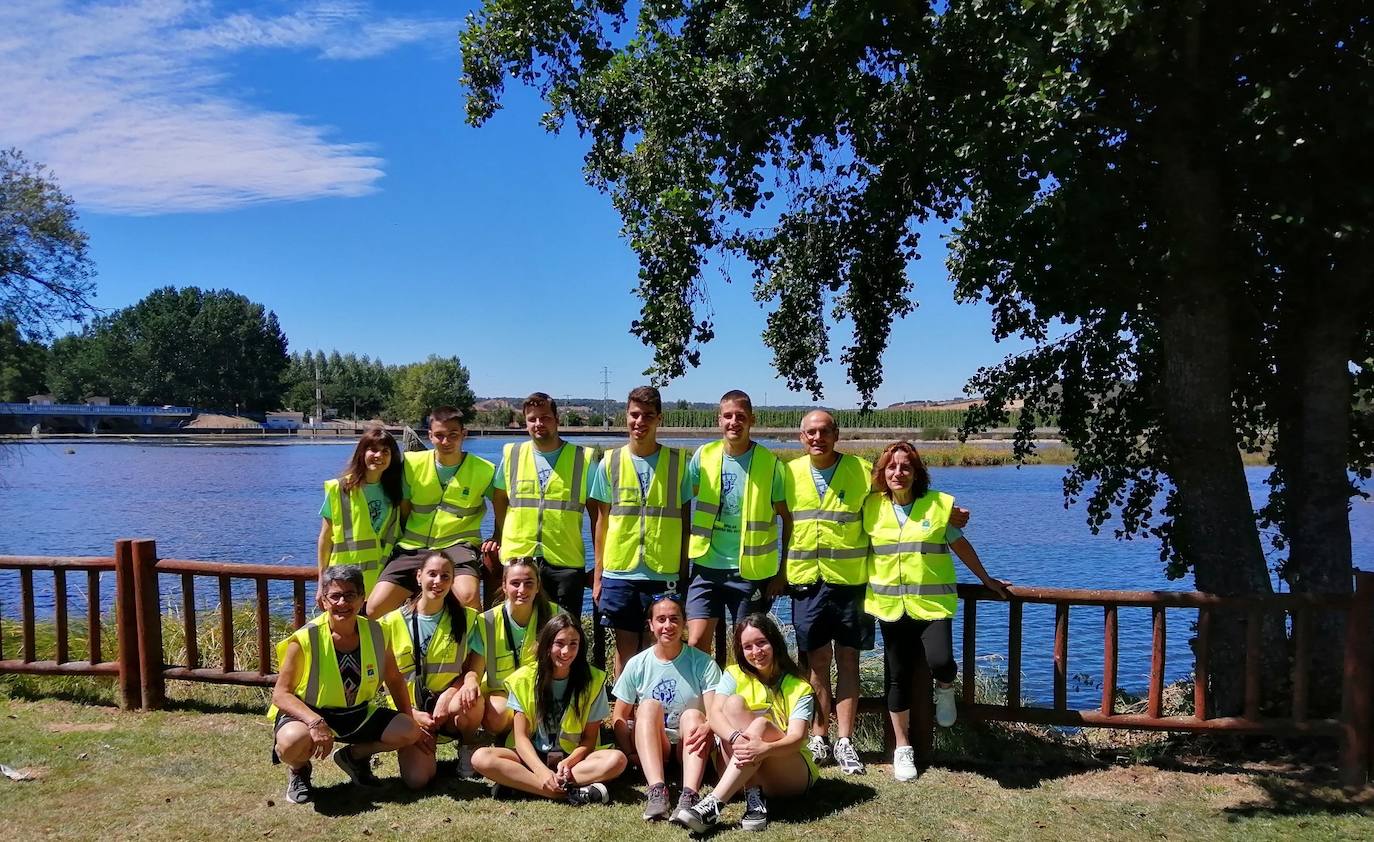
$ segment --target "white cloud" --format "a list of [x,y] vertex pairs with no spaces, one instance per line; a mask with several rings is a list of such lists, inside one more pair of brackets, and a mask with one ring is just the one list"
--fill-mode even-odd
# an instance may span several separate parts
[[129,214],[224,210],[258,203],[362,195],[375,191],[384,164],[364,143],[336,141],[330,130],[300,115],[266,110],[224,92],[226,78],[217,63],[230,53],[256,49],[308,51],[320,59],[363,59],[416,43],[441,45],[456,33],[457,22],[375,17],[366,5],[343,2],[321,3],[271,18],[245,13],[224,14],[208,3],[191,0],[132,0],[120,3],[80,3],[69,0],[3,0],[0,13],[0,145],[18,147],[53,170],[67,191],[86,209]]

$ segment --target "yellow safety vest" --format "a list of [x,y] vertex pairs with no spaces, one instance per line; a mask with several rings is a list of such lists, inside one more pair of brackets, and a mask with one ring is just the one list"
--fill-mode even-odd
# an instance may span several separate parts
[[871,467],[864,459],[848,454],[841,454],[824,499],[818,494],[809,458],[804,456],[788,462],[787,503],[793,519],[793,528],[787,554],[787,579],[790,584],[810,584],[820,579],[833,584],[860,585],[867,580],[866,560],[868,551],[868,538],[864,531],[862,516],[864,502],[869,492]]
[[[776,456],[764,446],[755,444],[742,499],[739,561],[741,576],[746,579],[759,580],[772,578],[779,570],[778,533],[772,499],[773,479],[777,463]],[[722,476],[724,457],[724,441],[718,439],[699,448],[699,484],[692,517],[689,554],[693,560],[706,555],[710,548],[712,534],[722,499]]]
[[338,478],[325,481],[324,486],[330,511],[330,521],[332,529],[332,548],[328,566],[356,565],[363,571],[365,592],[369,594],[379,578],[383,566],[390,556],[399,533],[399,506],[392,505],[379,533],[373,527],[366,499],[360,487],[352,489],[348,494],[341,494],[341,483]]
[[899,522],[892,501],[884,494],[872,493],[864,505],[864,527],[870,538],[869,581],[865,599],[865,611],[884,621],[895,621],[905,614],[922,621],[953,617],[957,609],[957,580],[945,532],[954,501],[952,496],[932,490],[915,501],[905,525]]
[[[278,668],[284,661],[290,642],[294,640],[300,647],[302,658],[293,693],[314,710],[343,709],[365,704],[375,709],[379,689],[382,683],[386,648],[385,635],[380,625],[360,615],[356,619],[360,643],[360,683],[352,705],[348,706],[326,613],[321,614],[275,646]],[[275,720],[277,709],[274,704],[268,711],[269,720]]]
[[535,614],[531,615],[530,627],[526,631],[520,650],[516,652],[512,648],[506,631],[507,625],[506,603],[502,602],[480,615],[477,627],[482,646],[485,663],[485,671],[482,677],[482,692],[506,692],[506,679],[519,667],[534,663],[536,659],[536,646],[539,629],[534,627]]
[[584,509],[587,499],[585,478],[589,467],[593,465],[591,447],[564,446],[545,486],[540,486],[533,442],[506,444],[503,451],[503,468],[509,505],[504,518],[501,538],[500,559],[504,563],[516,557],[534,556],[543,557],[549,565],[572,568],[585,568],[585,548],[582,531]]
[[[733,663],[725,670],[736,682],[735,694],[742,696],[751,711],[764,712],[767,718],[784,733],[788,730],[790,714],[799,701],[809,695],[814,695],[814,690],[808,681],[791,674],[785,674],[778,688],[771,687]],[[798,747],[811,772],[813,779],[817,774],[816,763],[804,740]]]
[[611,571],[631,571],[642,565],[658,574],[677,574],[681,566],[682,515],[681,484],[687,461],[685,452],[676,448],[662,447],[647,492],[642,491],[629,449],[621,446],[609,451],[602,457],[611,491],[611,498],[604,549],[603,569]]
[[491,462],[472,454],[466,454],[456,473],[446,487],[440,484],[433,451],[404,453],[405,477],[409,487],[411,510],[398,545],[405,549],[444,549],[458,543],[479,544],[481,537],[481,523],[486,507],[484,496],[494,477],[495,467]]
[[[597,694],[602,692],[607,677],[604,671],[590,665],[591,679],[579,699],[568,704],[560,723],[559,746],[566,753],[570,753],[580,745],[583,732],[588,724],[587,718]],[[518,702],[525,715],[528,727],[527,735],[532,737],[539,726],[536,693],[536,664],[530,663],[517,670],[507,678],[506,685],[510,697]],[[506,746],[513,748],[515,744],[514,730],[507,737]]]
[[[461,640],[455,640],[452,635],[450,619],[447,608],[442,611],[435,630],[429,641],[423,665],[416,664],[411,610],[407,606],[386,614],[380,621],[398,667],[409,687],[412,706],[418,705],[419,683],[422,674],[425,688],[436,695],[448,689],[463,673],[463,666],[468,653],[466,632]],[[465,632],[474,627],[479,615],[474,609],[465,607]],[[390,706],[395,707],[394,702],[389,702]]]

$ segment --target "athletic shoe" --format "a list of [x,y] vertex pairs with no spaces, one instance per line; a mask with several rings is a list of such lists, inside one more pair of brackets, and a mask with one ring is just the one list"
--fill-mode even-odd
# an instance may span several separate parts
[[947,728],[952,726],[955,722],[957,717],[956,695],[953,687],[941,687],[937,686],[935,690],[936,721],[939,726]]
[[745,790],[746,810],[742,820],[742,828],[749,831],[762,831],[766,829],[768,822],[768,817],[766,801],[760,787],[750,787]]
[[834,746],[834,756],[837,766],[843,773],[852,775],[865,773],[865,767],[852,743],[849,738],[841,737]]
[[344,746],[334,750],[333,759],[337,766],[347,774],[354,784],[370,787],[379,787],[383,785],[372,771],[370,764],[370,758],[358,759],[353,757],[349,746]]
[[665,819],[671,812],[668,787],[666,783],[657,783],[649,786],[647,793],[647,802],[643,812],[643,819],[648,820]]
[[913,746],[896,747],[893,763],[893,773],[896,780],[900,782],[915,780],[919,774],[915,762]]
[[718,824],[720,820],[721,805],[714,795],[708,795],[703,798],[695,805],[691,809],[681,810],[674,816],[674,822],[686,828],[691,832],[699,834]]
[[299,770],[288,770],[289,774],[285,795],[288,801],[297,804],[309,803],[313,798],[313,790],[311,781],[312,767],[308,762]]
[[572,786],[565,789],[569,804],[580,806],[587,804],[607,804],[610,800],[607,788],[601,783],[594,783],[584,786]]
[[684,789],[681,793],[676,807],[667,818],[670,823],[685,827],[679,817],[684,812],[692,810],[700,800],[700,797],[696,791],[691,789]]
[[825,765],[830,761],[832,754],[831,747],[827,738],[820,735],[814,735],[809,738],[808,743],[808,747],[817,766]]
[[457,764],[456,773],[460,778],[469,779],[473,778],[477,776],[474,768],[472,765],[472,758],[475,750],[473,746],[464,744],[459,747],[457,757]]

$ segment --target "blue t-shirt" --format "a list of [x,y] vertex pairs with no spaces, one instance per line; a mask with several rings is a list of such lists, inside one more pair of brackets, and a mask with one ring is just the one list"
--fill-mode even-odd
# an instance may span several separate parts
[[[391,501],[387,498],[380,482],[376,483],[365,483],[362,487],[362,491],[368,506],[370,520],[374,532],[380,532],[382,526],[392,509]],[[320,517],[330,521],[331,515],[328,494],[326,494],[320,510]]]
[[[560,446],[547,453],[540,451],[537,446],[533,448],[534,458],[540,489],[546,488],[548,480],[552,473],[565,448],[577,446],[565,441]],[[506,469],[503,450],[502,458],[498,460],[494,482],[494,487],[504,491],[509,491],[506,486]],[[584,474],[584,484],[589,487],[591,483],[590,475],[594,472],[588,471]],[[515,455],[519,452],[517,447]]]
[[823,500],[826,494],[840,463],[840,459],[837,458],[835,462],[828,468],[820,469],[811,464],[811,474],[819,497]]
[[[796,701],[789,714],[789,720],[801,719],[809,722],[813,718],[814,708],[814,694],[809,693]],[[727,671],[722,671],[720,680],[716,685],[715,690],[718,696],[725,697],[735,694],[737,687],[737,683],[734,676]]]
[[[755,449],[762,446],[752,442],[750,449],[738,457],[731,456],[728,452],[723,454],[720,511],[716,517],[708,553],[692,560],[701,566],[725,570],[739,570],[740,535],[744,489],[749,477],[749,469]],[[777,462],[772,478],[771,503],[785,502],[785,470],[781,462]],[[701,462],[702,448],[698,448],[689,463],[687,474],[694,492],[700,487]]]
[[[905,526],[908,520],[915,501],[911,503],[904,505],[893,503],[894,513],[900,526]],[[947,524],[945,528],[945,538],[947,544],[951,544],[963,537],[962,531],[951,524]]]
[[[547,712],[536,725],[531,741],[538,752],[545,753],[559,747],[558,737],[561,731],[561,722],[567,706],[564,697],[567,691],[568,679],[555,679],[552,684],[553,709]],[[610,712],[604,686],[592,699],[586,720],[588,724],[604,720]],[[508,698],[508,709],[527,714],[516,697],[512,694]]]
[[720,680],[721,670],[710,655],[694,647],[684,645],[682,652],[671,661],[661,661],[651,648],[635,655],[626,663],[612,690],[613,695],[619,700],[635,706],[646,699],[654,699],[664,707],[667,728],[676,729],[682,711],[692,708],[705,712],[702,700],[705,692],[713,691]]
[[[631,463],[639,479],[641,494],[646,494],[663,449],[661,445],[659,450],[647,457],[638,457],[625,448],[623,454],[630,457]],[[657,573],[642,565],[627,571],[603,570],[603,578],[643,581],[678,581],[678,573]],[[612,483],[607,473],[605,461],[599,463],[593,473],[590,497],[607,505],[612,504]],[[687,472],[683,472],[679,491],[681,501],[686,504],[691,498],[691,483]]]

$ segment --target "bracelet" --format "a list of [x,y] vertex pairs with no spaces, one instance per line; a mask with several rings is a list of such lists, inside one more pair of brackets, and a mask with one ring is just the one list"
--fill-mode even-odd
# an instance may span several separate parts
[[729,745],[733,746],[737,739],[742,735],[742,731],[738,729],[734,730],[727,741]]

